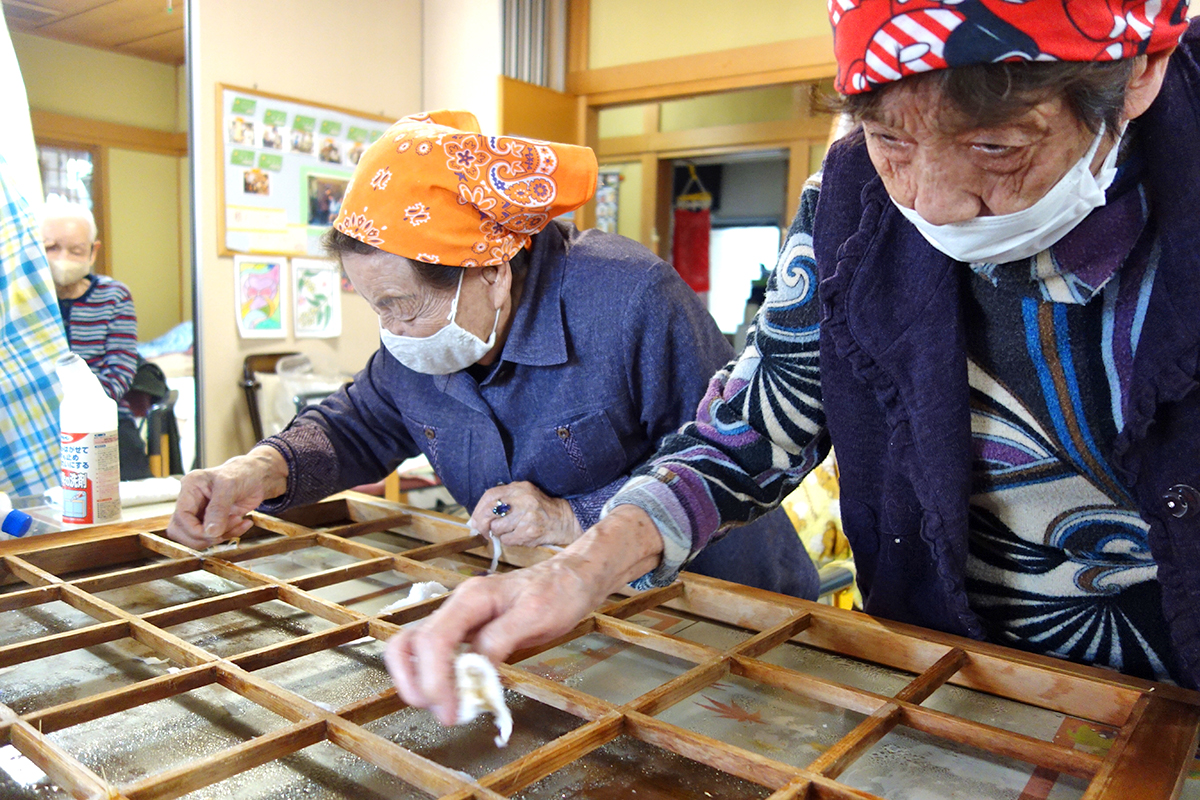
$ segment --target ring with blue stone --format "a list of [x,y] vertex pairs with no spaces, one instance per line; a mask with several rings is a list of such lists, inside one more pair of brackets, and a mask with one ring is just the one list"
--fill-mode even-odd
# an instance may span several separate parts
[[511,510],[511,506],[507,503],[501,500],[491,509],[492,514],[497,517],[505,517]]

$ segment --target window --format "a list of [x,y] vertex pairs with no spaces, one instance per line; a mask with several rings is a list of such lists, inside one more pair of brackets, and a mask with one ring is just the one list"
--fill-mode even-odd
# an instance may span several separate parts
[[760,279],[764,272],[772,269],[777,257],[780,240],[780,228],[776,226],[752,226],[719,228],[712,229],[710,241],[710,289],[707,294],[708,308],[723,333],[733,334],[743,322],[747,303],[750,298],[752,282]]
[[46,200],[59,199],[82,204],[93,210],[93,193],[92,184],[94,172],[93,154],[89,151],[49,145],[39,145],[38,150],[42,179]]
[[105,241],[104,206],[99,152],[84,145],[65,142],[39,142],[37,148],[44,195],[47,200],[58,199],[82,204],[91,210],[96,222],[99,238],[103,243],[96,260],[95,271],[101,274],[109,274],[107,248],[109,243]]

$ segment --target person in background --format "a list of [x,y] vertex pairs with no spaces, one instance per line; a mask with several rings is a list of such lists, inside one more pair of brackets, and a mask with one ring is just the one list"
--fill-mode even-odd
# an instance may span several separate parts
[[3,310],[0,367],[0,491],[15,495],[38,495],[59,482],[59,435],[57,385],[54,370],[56,359],[68,350],[44,252],[37,239],[35,220],[25,199],[13,189],[7,162],[0,155],[0,306]]
[[600,523],[556,557],[524,570],[465,581],[433,615],[393,636],[385,655],[403,702],[433,709],[445,724],[456,716],[451,659],[464,643],[496,660],[566,632],[626,580],[640,587],[662,586],[730,524],[772,509],[833,445],[838,457],[841,519],[853,551],[866,613],[1191,688],[1200,684],[1200,151],[1200,21],[1188,22],[1186,0],[931,1],[841,0],[829,4],[842,104],[858,126],[829,150],[821,172],[807,184],[744,352],[711,380],[708,403],[612,498]]
[[138,368],[137,323],[133,300],[126,285],[110,277],[93,273],[92,269],[101,246],[92,212],[81,204],[51,200],[46,203],[42,217],[42,238],[56,290],[61,317],[70,350],[84,359],[99,379],[107,394],[118,402],[118,428],[122,481],[150,477],[148,458],[133,415],[125,399]]
[[[186,476],[167,534],[197,548],[243,533],[250,525],[241,516],[258,505],[272,513],[382,478],[401,459],[424,453],[455,500],[471,510],[473,528],[508,545],[568,544],[595,522],[603,505],[664,436],[692,417],[705,391],[706,375],[730,357],[733,351],[700,301],[672,268],[637,243],[613,234],[580,230],[554,217],[578,208],[596,191],[597,165],[591,149],[506,136],[485,138],[468,112],[441,111],[401,119],[362,155],[326,245],[379,318],[382,345],[350,385],[300,413],[285,431],[263,442],[249,454]],[[709,575],[804,597],[816,596],[817,572],[782,509],[732,536],[691,566]]]

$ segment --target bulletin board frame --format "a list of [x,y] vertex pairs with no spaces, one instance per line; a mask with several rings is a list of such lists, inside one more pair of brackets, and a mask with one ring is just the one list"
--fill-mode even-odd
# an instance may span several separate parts
[[[231,177],[231,151],[237,149],[254,153],[254,170],[261,171],[262,155],[276,155],[269,150],[276,149],[284,162],[273,175],[290,184],[292,176],[298,182],[314,176],[348,180],[355,166],[352,162],[326,162],[317,157],[300,158],[304,154],[291,150],[290,136],[295,117],[302,112],[302,116],[319,122],[334,121],[347,125],[347,135],[353,128],[352,121],[362,121],[371,134],[381,133],[396,121],[392,117],[219,82],[215,94],[217,127],[216,148],[217,166],[217,224],[219,256],[251,255],[320,258],[321,254],[307,246],[313,227],[304,216],[305,194],[292,191],[279,193],[277,205],[257,208],[284,217],[291,228],[304,227],[305,248],[270,246],[239,248],[229,246],[231,228],[227,221],[230,207],[243,206],[253,213],[260,204],[246,206],[247,194],[231,192],[227,179]],[[227,104],[231,95],[252,99],[266,113],[267,105],[274,102],[291,108],[283,132],[287,139],[280,148],[264,148],[262,144],[262,131],[251,133],[251,142],[233,142],[230,136],[230,126],[237,114],[229,110]],[[299,241],[299,231],[293,231],[292,237]],[[342,142],[350,141],[348,135],[339,137]],[[315,138],[321,135],[318,131],[310,131]],[[378,137],[372,135],[366,144]],[[262,119],[256,119],[255,124],[262,124]]]

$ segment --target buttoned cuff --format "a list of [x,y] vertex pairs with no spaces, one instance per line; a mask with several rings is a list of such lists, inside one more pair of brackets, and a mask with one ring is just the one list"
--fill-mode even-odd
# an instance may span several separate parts
[[274,448],[282,455],[288,467],[287,489],[284,494],[264,501],[257,510],[263,513],[274,515],[292,507],[316,502],[340,490],[340,471],[336,454],[331,443],[321,427],[309,424],[294,424],[279,434],[263,440],[259,444]]
[[641,590],[669,585],[675,580],[692,555],[692,532],[687,513],[679,500],[666,484],[650,476],[637,476],[628,481],[605,505],[601,514],[602,519],[620,505],[632,505],[641,509],[652,519],[663,541],[663,550],[660,564],[656,569],[632,582],[630,587]]

